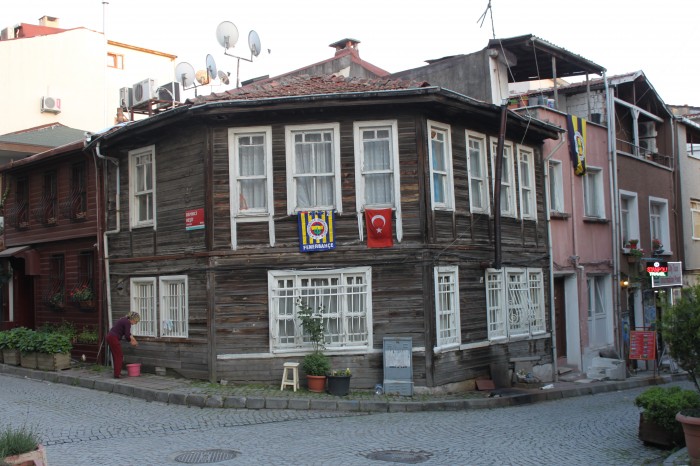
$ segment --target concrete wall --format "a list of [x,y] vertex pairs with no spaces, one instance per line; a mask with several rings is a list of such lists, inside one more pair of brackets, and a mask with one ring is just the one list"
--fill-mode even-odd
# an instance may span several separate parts
[[[96,131],[113,125],[119,98],[119,88],[129,86],[148,77],[156,78],[162,84],[174,81],[174,65],[171,58],[151,53],[109,45],[103,34],[85,29],[75,29],[51,35],[0,41],[0,67],[3,84],[0,89],[3,111],[0,115],[0,135],[6,133],[57,122],[73,128]],[[41,112],[41,96],[50,96],[61,100],[61,114]],[[108,50],[124,55],[124,69],[107,68],[106,63]]]

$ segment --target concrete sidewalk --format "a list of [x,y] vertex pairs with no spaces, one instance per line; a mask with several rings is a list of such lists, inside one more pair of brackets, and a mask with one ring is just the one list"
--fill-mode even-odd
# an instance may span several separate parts
[[0,374],[4,374],[55,383],[59,383],[166,403],[205,408],[326,410],[373,412],[396,412],[479,409],[512,406],[635,388],[684,380],[685,374],[666,374],[654,376],[653,372],[637,374],[623,381],[554,382],[551,389],[534,389],[511,388],[488,391],[470,391],[462,393],[441,395],[421,394],[410,397],[387,395],[376,395],[373,391],[352,389],[348,396],[339,397],[324,393],[313,393],[303,388],[295,392],[290,388],[266,387],[251,385],[222,385],[169,376],[144,373],[137,377],[111,378],[111,368],[100,366],[77,366],[58,372],[48,372],[4,364],[0,364]]

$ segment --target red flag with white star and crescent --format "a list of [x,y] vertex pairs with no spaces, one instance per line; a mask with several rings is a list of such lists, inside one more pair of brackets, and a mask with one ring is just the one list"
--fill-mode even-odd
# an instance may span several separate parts
[[392,208],[385,209],[365,209],[365,216],[367,231],[367,246],[370,248],[384,248],[393,246],[392,225]]

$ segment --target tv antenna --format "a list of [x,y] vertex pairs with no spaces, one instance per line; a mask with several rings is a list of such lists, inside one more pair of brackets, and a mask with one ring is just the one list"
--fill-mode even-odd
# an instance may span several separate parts
[[240,59],[251,63],[255,57],[259,56],[261,49],[261,43],[257,32],[251,30],[248,35],[248,45],[250,52],[250,58],[241,57],[228,52],[228,50],[234,48],[239,38],[239,32],[235,24],[229,21],[224,21],[217,26],[216,31],[216,37],[218,42],[224,49],[224,54],[233,57],[237,59],[236,82],[236,87],[240,87],[239,71],[240,69]]
[[182,62],[177,65],[175,69],[175,80],[181,84],[183,90],[195,89],[195,97],[197,96],[197,92],[196,88],[209,84],[214,80],[218,78],[221,83],[225,85],[229,85],[229,77],[230,73],[218,70],[214,59],[212,55],[208,54],[205,61],[206,69],[195,71],[192,65],[187,62]]

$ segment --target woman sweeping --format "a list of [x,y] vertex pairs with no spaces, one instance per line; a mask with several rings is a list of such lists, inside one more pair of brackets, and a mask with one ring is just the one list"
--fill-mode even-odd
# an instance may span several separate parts
[[111,352],[113,360],[114,378],[120,378],[123,362],[123,355],[120,340],[123,338],[128,341],[133,347],[139,344],[131,333],[131,326],[137,324],[140,320],[140,314],[131,311],[128,315],[119,319],[110,330],[106,338],[108,344]]

